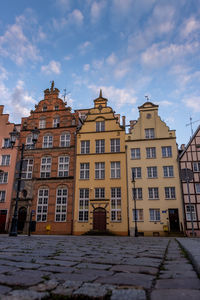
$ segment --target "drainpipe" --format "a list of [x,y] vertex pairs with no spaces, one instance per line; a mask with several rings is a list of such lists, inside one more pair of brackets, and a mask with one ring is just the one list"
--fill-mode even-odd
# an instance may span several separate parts
[[128,236],[130,236],[130,232],[129,217],[129,195],[128,180],[128,169],[127,154],[127,145],[125,145],[126,162],[126,176],[127,180],[126,180],[127,196],[127,213],[128,229]]
[[72,211],[71,226],[71,235],[73,235],[74,219],[75,219],[74,217],[74,213],[75,197],[75,190],[76,174],[76,157],[77,141],[77,131],[75,131],[74,134],[74,177],[73,190],[72,205]]

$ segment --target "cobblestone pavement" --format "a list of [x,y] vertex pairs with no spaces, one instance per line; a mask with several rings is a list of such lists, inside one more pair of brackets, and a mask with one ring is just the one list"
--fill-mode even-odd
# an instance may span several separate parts
[[141,237],[137,238],[129,237],[65,236],[28,236],[9,237],[4,235],[0,237],[0,299],[4,300],[15,299],[25,300],[34,299],[79,299],[126,300],[180,300],[195,300],[200,299],[200,280],[190,260],[195,263],[189,250],[194,249],[196,254],[200,253],[200,239],[191,239],[181,238],[177,241],[173,238],[149,238]]

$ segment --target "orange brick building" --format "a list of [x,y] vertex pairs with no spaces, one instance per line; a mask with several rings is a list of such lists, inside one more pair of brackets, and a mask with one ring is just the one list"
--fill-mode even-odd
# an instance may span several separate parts
[[[71,113],[71,108],[66,106],[66,102],[59,98],[59,91],[54,85],[53,81],[51,88],[44,91],[44,99],[39,102],[31,112],[29,117],[22,119],[20,138],[20,145],[25,145],[22,175],[22,190],[19,203],[18,224],[18,231],[24,233],[28,232],[30,218],[32,213],[32,220],[36,222],[35,234],[72,234],[73,222],[73,205],[75,166],[75,147],[76,131],[79,121],[78,113]],[[31,131],[37,127],[40,131],[36,145],[33,147]]]

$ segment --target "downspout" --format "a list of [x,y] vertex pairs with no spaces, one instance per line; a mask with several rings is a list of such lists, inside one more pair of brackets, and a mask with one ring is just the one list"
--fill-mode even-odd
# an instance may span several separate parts
[[71,235],[73,235],[74,219],[74,213],[75,197],[75,190],[76,174],[76,154],[77,144],[76,146],[77,142],[77,128],[76,131],[74,133],[74,175],[73,190],[72,205],[72,212],[71,227]]
[[128,169],[127,154],[127,145],[125,145],[126,161],[126,175],[127,181],[126,179],[127,194],[127,213],[128,229],[128,236],[130,236],[130,232],[129,217],[129,195],[128,180]]

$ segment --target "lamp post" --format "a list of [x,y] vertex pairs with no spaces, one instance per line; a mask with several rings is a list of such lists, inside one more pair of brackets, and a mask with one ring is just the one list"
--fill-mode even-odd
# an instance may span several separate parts
[[[20,160],[19,173],[18,179],[17,182],[17,190],[15,204],[14,213],[12,218],[11,229],[9,235],[10,236],[17,236],[18,222],[18,207],[19,195],[21,187],[21,180],[23,161],[25,145],[23,143],[20,148],[20,146],[15,146],[19,148],[21,152]],[[19,139],[19,132],[18,132],[15,127],[11,133],[10,131],[10,136],[11,148],[13,148],[17,139]],[[30,132],[32,132],[32,139],[33,145],[35,145],[37,141],[38,137],[40,131],[36,128]]]
[[134,209],[134,213],[135,225],[135,237],[138,237],[138,233],[137,222],[137,218],[136,203],[136,195],[135,180],[135,176],[133,172],[132,176],[133,190]]

